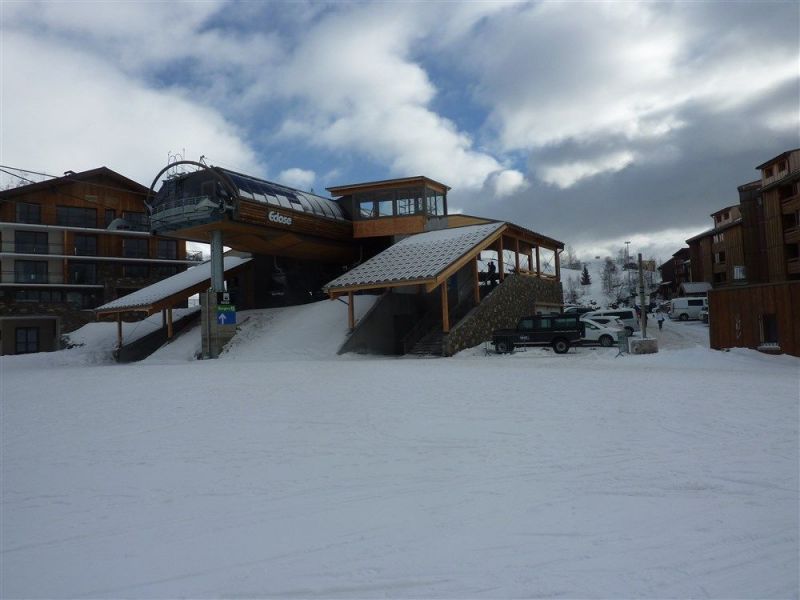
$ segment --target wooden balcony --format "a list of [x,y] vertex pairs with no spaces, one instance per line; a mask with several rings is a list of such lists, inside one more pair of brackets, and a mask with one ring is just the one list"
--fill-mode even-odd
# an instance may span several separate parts
[[791,214],[799,210],[800,210],[800,195],[796,194],[785,199],[781,201],[781,208],[782,214]]
[[800,226],[794,226],[784,230],[784,243],[789,244],[796,243],[800,243]]
[[787,272],[789,275],[800,274],[800,258],[795,258],[787,260]]

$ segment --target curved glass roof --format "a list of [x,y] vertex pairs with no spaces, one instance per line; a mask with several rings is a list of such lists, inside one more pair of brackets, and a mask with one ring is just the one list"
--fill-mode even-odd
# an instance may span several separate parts
[[321,217],[344,221],[348,221],[338,203],[331,199],[238,173],[221,168],[220,170],[229,178],[238,189],[240,197],[249,200],[287,209],[314,214]]

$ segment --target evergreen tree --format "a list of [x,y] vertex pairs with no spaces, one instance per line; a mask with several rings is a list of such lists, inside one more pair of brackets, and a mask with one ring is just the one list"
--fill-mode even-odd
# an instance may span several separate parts
[[591,278],[589,274],[587,266],[584,263],[583,270],[581,276],[581,285],[590,285],[591,283]]

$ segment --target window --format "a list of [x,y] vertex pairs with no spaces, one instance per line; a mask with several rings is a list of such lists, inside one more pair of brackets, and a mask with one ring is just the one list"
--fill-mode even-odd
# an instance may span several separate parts
[[714,263],[718,264],[722,264],[726,262],[726,254],[724,251],[720,251],[722,252],[714,253]]
[[396,202],[396,214],[399,216],[404,216],[422,213],[422,189],[405,189],[397,191]]
[[130,258],[148,258],[148,240],[143,238],[125,238],[123,241],[123,257]]
[[41,224],[41,206],[37,204],[33,204],[22,202],[17,202],[16,207],[16,221],[20,223],[37,224]]
[[434,216],[444,216],[444,197],[441,193],[427,188],[426,195],[426,210],[429,215]]
[[533,319],[522,319],[519,324],[518,328],[522,330],[532,330],[533,328]]
[[37,261],[17,260],[15,263],[15,283],[47,283],[47,261]]
[[63,296],[61,291],[57,290],[21,290],[17,290],[15,294],[15,302],[31,302],[47,304],[52,303],[59,303],[63,302]]
[[394,192],[381,192],[376,195],[376,202],[379,217],[387,217],[393,216],[394,212],[393,206],[394,204]]
[[160,278],[164,278],[169,277],[178,273],[178,265],[158,265],[152,269],[154,277]]
[[157,245],[157,258],[162,259],[171,259],[173,260],[177,259],[177,240],[158,240]]
[[122,217],[128,224],[131,230],[138,231],[149,231],[149,221],[146,213],[142,212],[123,211]]
[[733,276],[734,280],[746,280],[746,266],[736,265],[733,269]]
[[48,234],[44,232],[15,231],[15,252],[19,253],[34,254],[48,254]]
[[105,226],[106,228],[113,222],[116,217],[116,213],[115,209],[105,209]]
[[97,210],[93,208],[89,208],[66,206],[56,206],[56,219],[57,225],[65,226],[97,228]]
[[93,235],[77,234],[74,237],[74,254],[78,256],[97,256],[97,237]]
[[688,306],[699,306],[703,307],[704,303],[702,299],[691,299],[687,302]]
[[371,219],[377,217],[377,211],[374,200],[363,200],[359,202],[359,216],[363,219]]
[[713,242],[716,243],[724,241],[724,234],[725,233],[721,232],[716,234],[713,237]]
[[69,281],[71,284],[84,285],[92,285],[97,283],[96,272],[96,265],[92,263],[74,263],[69,265]]
[[139,264],[129,264],[124,266],[124,277],[139,278],[147,278],[149,273],[148,266]]
[[15,353],[18,354],[34,353],[39,351],[39,330],[35,327],[18,327],[15,331]]
[[769,178],[773,176],[773,166],[772,168],[771,166],[764,169],[764,178]]

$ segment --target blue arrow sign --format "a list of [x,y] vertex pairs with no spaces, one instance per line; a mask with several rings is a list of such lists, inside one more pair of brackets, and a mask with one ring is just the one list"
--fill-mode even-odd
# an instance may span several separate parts
[[217,306],[217,320],[220,325],[236,325],[236,311],[234,305],[221,305],[223,304]]

